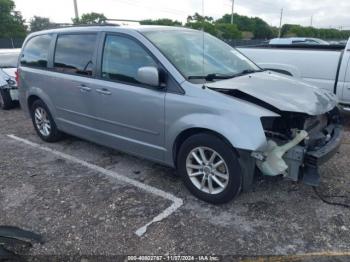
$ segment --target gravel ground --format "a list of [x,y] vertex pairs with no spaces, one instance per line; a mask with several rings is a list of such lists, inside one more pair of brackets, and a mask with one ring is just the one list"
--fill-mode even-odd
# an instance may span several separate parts
[[[26,253],[30,255],[146,255],[154,254],[193,255],[209,254],[249,256],[287,256],[280,259],[292,258],[287,255],[318,253],[313,256],[299,257],[292,261],[330,261],[321,253],[330,252],[338,254],[337,261],[349,261],[350,257],[344,257],[345,252],[350,252],[350,210],[342,207],[327,205],[318,198],[310,187],[278,178],[258,178],[254,185],[252,192],[242,194],[233,202],[220,206],[213,206],[197,200],[186,190],[173,170],[168,168],[72,137],[68,137],[57,144],[44,144],[36,135],[31,123],[19,109],[0,112],[0,224],[17,226],[43,234],[45,244],[36,244]],[[139,237],[134,234],[135,230],[148,222],[170,205],[170,201],[145,192],[119,181],[105,176],[78,164],[74,164],[59,157],[8,138],[6,134],[12,134],[79,158],[86,161],[163,190],[183,199],[185,204],[173,214],[161,222],[151,225],[144,236]],[[346,194],[347,198],[338,200],[349,204],[350,172],[349,158],[350,148],[350,115],[345,115],[346,132],[343,144],[338,154],[321,168],[322,182],[319,191],[325,194]]]

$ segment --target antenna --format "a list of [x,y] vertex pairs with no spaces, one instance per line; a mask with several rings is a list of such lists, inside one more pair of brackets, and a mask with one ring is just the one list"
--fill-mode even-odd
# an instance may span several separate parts
[[311,17],[311,21],[310,26],[313,27],[313,14]]

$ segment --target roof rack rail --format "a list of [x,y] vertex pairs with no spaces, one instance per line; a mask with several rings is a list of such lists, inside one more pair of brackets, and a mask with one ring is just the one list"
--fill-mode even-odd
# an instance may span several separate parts
[[108,19],[105,21],[109,22],[108,21],[116,22],[120,25],[125,25],[129,23],[137,23],[139,26],[141,23],[141,21],[139,20],[122,19]]
[[103,22],[103,23],[86,24],[80,24],[69,26],[72,27],[87,27],[102,26],[120,26],[119,24],[113,23],[107,23]]
[[[68,28],[81,27],[85,27],[104,26],[120,26],[122,25],[122,22],[130,22],[138,23],[142,22],[138,20],[122,19],[106,19],[105,22],[89,24],[65,24],[63,25],[57,24],[53,27],[50,29],[61,29]],[[112,23],[114,22],[121,22],[121,23]],[[110,21],[112,22],[107,22]]]
[[106,22],[102,23],[86,24],[77,24],[63,25],[63,26],[58,24],[55,26],[50,29],[62,29],[66,28],[83,27],[88,27],[105,26],[120,26],[120,24],[112,23],[105,23]]
[[142,22],[140,20],[136,20],[124,19],[106,19],[106,21],[110,21],[123,22]]

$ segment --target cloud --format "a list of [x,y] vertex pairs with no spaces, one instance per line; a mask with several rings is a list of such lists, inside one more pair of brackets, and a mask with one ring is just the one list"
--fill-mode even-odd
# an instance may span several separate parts
[[[306,25],[310,25],[311,19],[313,15],[313,25],[317,27],[333,27],[346,26],[350,29],[349,13],[350,9],[350,0],[337,0],[336,5],[334,0],[244,0],[235,0],[235,11],[240,14],[250,16],[257,16],[262,18],[272,25],[277,26],[279,23],[280,11],[282,7],[284,10],[283,22]],[[186,21],[187,16],[196,12],[202,13],[202,0],[178,0],[174,1],[166,0],[78,0],[79,10],[80,14],[93,11],[103,13],[109,18],[128,19],[138,20],[150,18],[168,18]],[[55,22],[71,22],[71,19],[74,15],[73,0],[62,0],[58,1],[42,0],[15,0],[17,10],[21,11],[24,16],[28,21],[30,17],[35,15],[48,17]],[[231,0],[204,0],[204,8],[205,14],[218,18],[224,14],[231,12]]]

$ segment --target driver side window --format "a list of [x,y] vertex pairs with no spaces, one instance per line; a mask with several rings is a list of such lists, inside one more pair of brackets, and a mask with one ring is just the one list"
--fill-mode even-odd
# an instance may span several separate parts
[[136,79],[137,73],[139,68],[147,66],[157,67],[157,64],[149,54],[135,41],[126,37],[119,36],[113,35],[108,35],[106,38],[103,52],[102,69],[102,78],[106,79],[134,84],[140,84]]

